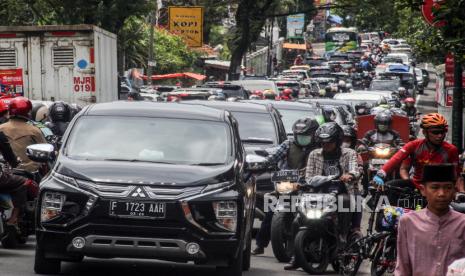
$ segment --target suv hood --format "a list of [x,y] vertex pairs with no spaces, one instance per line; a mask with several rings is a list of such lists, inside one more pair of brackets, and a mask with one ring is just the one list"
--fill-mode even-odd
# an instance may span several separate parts
[[163,185],[161,184],[172,185],[174,183],[180,186],[192,186],[212,184],[234,180],[234,162],[225,165],[209,166],[179,165],[150,163],[139,162],[139,163],[120,161],[94,161],[74,160],[67,158],[61,158],[59,163],[55,168],[55,172],[71,177],[96,182],[119,183],[134,183],[150,185]]

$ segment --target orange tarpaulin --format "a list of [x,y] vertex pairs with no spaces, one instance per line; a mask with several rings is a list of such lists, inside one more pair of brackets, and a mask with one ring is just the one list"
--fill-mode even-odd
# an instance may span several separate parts
[[[188,72],[184,73],[176,73],[160,75],[153,75],[151,76],[152,80],[159,80],[177,78],[191,78],[197,80],[202,80],[206,79],[206,76],[204,75]],[[145,80],[147,79],[147,76],[144,75],[142,78]]]
[[307,50],[306,44],[298,44],[288,43],[284,43],[282,48],[289,49],[306,50]]

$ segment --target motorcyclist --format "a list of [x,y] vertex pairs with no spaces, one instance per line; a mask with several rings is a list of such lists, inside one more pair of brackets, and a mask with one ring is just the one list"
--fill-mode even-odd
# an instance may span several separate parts
[[26,97],[17,97],[12,99],[9,106],[10,119],[7,123],[0,125],[0,131],[3,131],[10,143],[14,153],[23,161],[19,166],[20,169],[23,169],[29,172],[35,172],[39,168],[40,164],[34,162],[29,159],[26,154],[26,147],[33,144],[43,143],[47,143],[47,142],[42,133],[38,128],[28,123],[32,107],[32,103]]
[[49,117],[50,121],[46,125],[52,130],[53,134],[62,137],[68,126],[71,119],[71,110],[70,106],[62,101],[59,101],[52,104],[49,109]]
[[304,63],[303,57],[301,55],[297,55],[296,59],[294,61],[294,65],[303,65]]
[[71,104],[70,103],[71,113],[71,119],[75,117],[74,116],[78,114],[82,109],[83,108],[79,105],[75,103]]
[[[315,119],[309,118],[302,118],[295,122],[292,129],[293,130],[294,140],[287,140],[280,144],[274,154],[267,157],[266,163],[273,164],[279,164],[280,168],[283,169],[298,170],[305,169],[308,156],[312,150],[316,148],[316,142],[314,136],[315,131],[318,129],[319,125]],[[270,241],[271,227],[271,221],[274,213],[267,210],[265,210],[266,214],[256,238],[256,243],[257,247],[251,252],[254,255],[264,254],[264,248],[267,247]]]
[[1,100],[0,101],[0,124],[6,123],[7,122],[9,118],[9,112],[8,114],[9,107],[8,109],[8,104]]
[[408,96],[406,89],[403,87],[399,87],[397,90],[397,97],[398,97],[400,101],[404,101]]
[[[358,180],[360,176],[360,170],[357,152],[350,148],[345,148],[341,147],[344,135],[342,128],[336,122],[324,123],[319,127],[315,134],[317,142],[321,143],[321,148],[315,150],[310,153],[307,163],[306,174],[306,180],[308,184],[314,176],[325,176],[338,175],[340,180],[345,183],[349,194],[359,194]],[[352,220],[351,233],[360,236],[360,230],[361,216],[359,215],[356,220]],[[344,198],[344,204],[348,201]]]
[[371,71],[373,69],[372,66],[372,65],[369,60],[367,56],[363,56],[361,61],[360,63],[360,67],[361,67],[363,71]]
[[368,102],[362,102],[355,105],[355,107],[356,115],[358,116],[369,115],[370,113],[370,108],[367,103]]
[[355,148],[357,141],[357,137],[356,132],[354,128],[348,125],[343,125],[341,127],[343,131],[343,140],[341,146],[341,147],[355,149]]
[[31,119],[36,122],[45,123],[45,122],[48,118],[49,114],[49,110],[47,106],[45,104],[39,103],[38,104],[34,104],[32,109],[31,112]]
[[391,129],[392,116],[390,111],[385,111],[379,113],[375,115],[374,119],[375,125],[375,129],[367,132],[362,140],[362,144],[358,150],[367,150],[366,146],[367,147],[371,147],[376,144],[381,143],[388,144],[395,148],[399,147],[403,143],[401,139],[399,134],[395,131]]
[[[426,164],[434,164],[451,163],[456,166],[458,176],[461,172],[461,164],[459,164],[459,156],[457,147],[445,141],[445,137],[448,130],[448,124],[444,116],[438,113],[432,113],[424,115],[419,126],[423,129],[424,139],[417,139],[406,144],[386,163],[373,179],[376,184],[382,186],[387,175],[392,172],[395,168],[399,167],[404,160],[410,163],[413,168],[413,175],[410,180],[404,175],[402,180],[394,180],[390,181],[390,185],[402,187],[412,186],[420,188],[423,169]],[[460,193],[464,191],[463,183],[461,177],[457,182],[457,189]]]
[[338,89],[339,94],[340,93],[344,93],[347,92],[346,87],[346,82],[342,80],[339,80],[337,85]]
[[404,110],[409,118],[412,117],[416,118],[417,114],[417,110],[415,106],[415,99],[411,97],[409,97],[405,99],[404,104],[402,107],[402,110]]

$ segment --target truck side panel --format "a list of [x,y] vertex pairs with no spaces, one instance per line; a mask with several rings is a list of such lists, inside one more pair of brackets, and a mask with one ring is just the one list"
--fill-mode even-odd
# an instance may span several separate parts
[[111,36],[106,32],[96,29],[94,33],[94,47],[95,69],[95,84],[97,93],[96,94],[96,102],[106,102],[118,100],[118,91],[117,84],[118,86],[117,71],[117,45],[115,35]]

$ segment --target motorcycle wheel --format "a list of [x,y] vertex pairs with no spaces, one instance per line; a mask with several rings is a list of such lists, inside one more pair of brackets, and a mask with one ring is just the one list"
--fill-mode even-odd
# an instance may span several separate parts
[[387,240],[386,250],[383,257],[383,252],[384,246],[379,246],[376,251],[373,259],[371,265],[371,276],[381,276],[387,271],[392,274],[395,268],[396,256],[396,240],[392,238],[392,239]]
[[[296,237],[294,242],[295,248],[295,256],[297,264],[302,267],[304,271],[310,274],[321,274],[325,272],[328,266],[329,262],[329,250],[327,241],[321,237],[319,235],[308,230],[299,231]],[[319,248],[321,243],[321,249]]]
[[15,228],[12,226],[9,226],[5,227],[5,231],[6,230],[3,237],[1,239],[2,246],[6,249],[13,249],[17,247],[18,245],[18,235]]
[[291,213],[282,213],[278,212],[273,215],[271,226],[271,242],[273,253],[276,258],[279,262],[289,262],[294,252],[293,247],[294,240],[292,233],[292,223],[294,218]]

